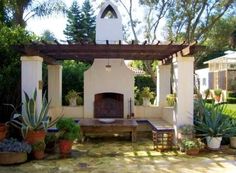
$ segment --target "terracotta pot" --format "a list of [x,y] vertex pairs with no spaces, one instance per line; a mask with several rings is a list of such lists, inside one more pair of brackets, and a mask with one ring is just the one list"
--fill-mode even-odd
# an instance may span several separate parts
[[222,97],[219,96],[215,96],[215,100],[216,102],[220,102],[220,98]]
[[38,160],[42,160],[43,159],[45,155],[44,151],[33,151],[34,158]]
[[27,161],[27,153],[23,152],[0,152],[0,164],[3,165],[8,165],[13,164],[22,163],[26,161]]
[[199,153],[199,149],[188,149],[190,150],[186,150],[186,154],[188,155],[192,155],[192,156],[200,154]]
[[41,141],[44,141],[46,134],[47,133],[43,130],[39,131],[29,131],[26,136],[25,141],[30,144],[34,144]]
[[0,141],[4,139],[6,136],[7,132],[7,128],[5,124],[4,123],[0,123]]
[[61,154],[64,155],[72,153],[71,152],[73,141],[67,140],[60,140],[59,143],[59,149]]

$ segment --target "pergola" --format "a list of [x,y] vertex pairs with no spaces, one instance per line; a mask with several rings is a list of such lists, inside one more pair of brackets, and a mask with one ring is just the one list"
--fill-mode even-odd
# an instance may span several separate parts
[[194,54],[199,48],[195,43],[188,44],[184,42],[180,44],[173,44],[173,42],[167,43],[169,44],[164,44],[159,41],[154,45],[148,45],[146,41],[141,44],[134,44],[133,40],[131,44],[122,44],[120,39],[117,44],[109,44],[109,40],[106,40],[106,44],[96,44],[95,41],[91,43],[86,42],[82,41],[79,43],[72,43],[67,40],[68,44],[61,44],[55,40],[54,43],[49,43],[45,41],[32,43],[19,46],[17,46],[18,51],[22,53],[22,55],[27,56],[39,56],[43,57],[44,61],[49,64],[58,64],[58,61],[65,60],[84,60],[91,61],[95,59],[101,59],[108,58],[113,59],[136,60],[158,60],[165,64],[172,62],[173,57],[184,56],[189,56]]
[[[37,101],[39,106],[41,105],[42,93],[42,60],[48,64],[48,96],[51,101],[51,106],[61,106],[62,94],[62,80],[61,82],[62,68],[59,61],[66,60],[77,60],[92,61],[95,59],[113,59],[136,60],[158,60],[162,62],[159,66],[157,72],[157,101],[159,106],[165,106],[166,95],[170,93],[171,63],[174,63],[174,87],[177,94],[177,100],[178,104],[176,106],[173,120],[177,126],[184,124],[192,124],[193,104],[193,65],[194,59],[193,54],[197,52],[200,48],[196,43],[189,44],[184,42],[180,44],[175,44],[172,42],[165,44],[159,42],[154,45],[149,45],[145,42],[142,44],[136,44],[133,42],[130,44],[123,44],[119,40],[115,45],[114,43],[110,44],[108,40],[103,44],[98,44],[95,42],[91,43],[85,42],[75,43],[67,42],[67,44],[62,44],[57,41],[50,43],[44,41],[36,43],[31,43],[15,47],[22,55],[21,62],[22,60],[22,92],[33,93],[34,88],[37,88],[38,94],[40,96]],[[25,99],[23,95],[22,102]]]

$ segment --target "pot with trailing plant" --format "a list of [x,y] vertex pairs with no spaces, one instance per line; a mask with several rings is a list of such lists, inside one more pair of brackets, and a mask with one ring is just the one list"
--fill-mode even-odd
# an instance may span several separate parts
[[62,118],[57,122],[56,127],[58,128],[59,132],[59,149],[61,154],[63,155],[67,155],[71,153],[72,145],[74,140],[79,138],[80,136],[80,127],[73,119],[69,118]]
[[69,106],[77,106],[77,99],[79,99],[80,98],[79,93],[74,90],[70,90],[65,97],[65,99],[69,104]]
[[186,138],[182,140],[181,139],[181,144],[184,148],[184,152],[185,150],[186,154],[191,155],[198,155],[200,150],[204,148],[205,144],[203,142],[202,143],[200,138],[192,138],[190,139]]
[[149,87],[144,87],[141,92],[140,95],[142,97],[143,101],[143,105],[145,106],[149,106],[151,104],[150,100],[154,98],[155,93],[151,91]]
[[203,102],[202,102],[200,107],[198,108],[201,109],[201,114],[197,115],[195,119],[195,127],[198,132],[203,136],[206,137],[207,145],[209,149],[214,150],[218,150],[220,147],[222,139],[222,137],[229,137],[234,129],[234,127],[232,127],[231,122],[229,117],[224,115],[226,105],[222,104],[217,104],[211,103],[213,104],[207,104]]
[[33,144],[32,143],[33,154],[35,159],[40,160],[44,158],[45,154],[44,152],[45,150],[46,145],[45,145],[44,141],[41,141],[37,142]]
[[5,165],[13,164],[22,163],[26,161],[27,161],[27,154],[31,152],[31,145],[26,143],[27,142],[21,142],[16,139],[12,138],[8,139],[4,139],[4,140],[0,142],[0,164]]
[[214,92],[215,101],[218,103],[219,103],[221,98],[222,92],[222,90],[220,89],[215,89]]

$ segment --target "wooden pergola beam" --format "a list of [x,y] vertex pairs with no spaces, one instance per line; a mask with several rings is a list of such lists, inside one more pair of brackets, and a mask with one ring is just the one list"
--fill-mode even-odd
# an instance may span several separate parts
[[96,58],[101,59],[105,59],[109,58],[114,59],[137,60],[160,60],[164,62],[169,62],[169,59],[172,59],[173,55],[176,56],[183,56],[192,55],[197,49],[195,43],[191,44],[185,44],[185,41],[181,44],[174,44],[172,41],[168,44],[161,44],[158,40],[158,43],[154,45],[148,45],[146,41],[141,45],[132,43],[130,44],[122,44],[120,40],[118,44],[110,44],[108,39],[105,44],[96,44],[96,42],[91,44],[83,42],[77,43],[61,44],[57,42],[50,44],[34,43],[18,46],[17,45],[17,50],[22,54],[27,56],[37,56],[37,55],[41,56],[50,63],[55,63],[59,60],[69,59],[80,60],[88,60],[90,61]]

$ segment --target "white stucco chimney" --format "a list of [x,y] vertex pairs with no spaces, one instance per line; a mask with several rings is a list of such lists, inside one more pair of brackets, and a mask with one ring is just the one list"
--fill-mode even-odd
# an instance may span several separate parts
[[[130,114],[130,105],[133,110],[134,104],[134,72],[129,69],[124,62],[124,59],[111,59],[108,57],[104,57],[104,59],[94,59],[93,65],[84,74],[84,118],[94,118],[94,112],[95,96],[104,93],[105,96],[106,93],[121,94],[123,99],[123,113],[122,117],[126,118],[127,115]],[[122,21],[121,16],[116,6],[109,1],[107,1],[102,7],[96,19],[96,40],[97,44],[106,44],[107,39],[111,45],[119,42],[119,40],[123,41],[122,25]],[[111,71],[106,71],[105,66],[109,63],[111,66]],[[112,98],[108,98],[109,100],[117,98],[115,96]],[[102,109],[109,109],[109,104],[106,108]],[[104,104],[109,103],[105,100]],[[131,105],[130,104],[130,99],[132,100]],[[111,95],[108,94],[108,97]]]

